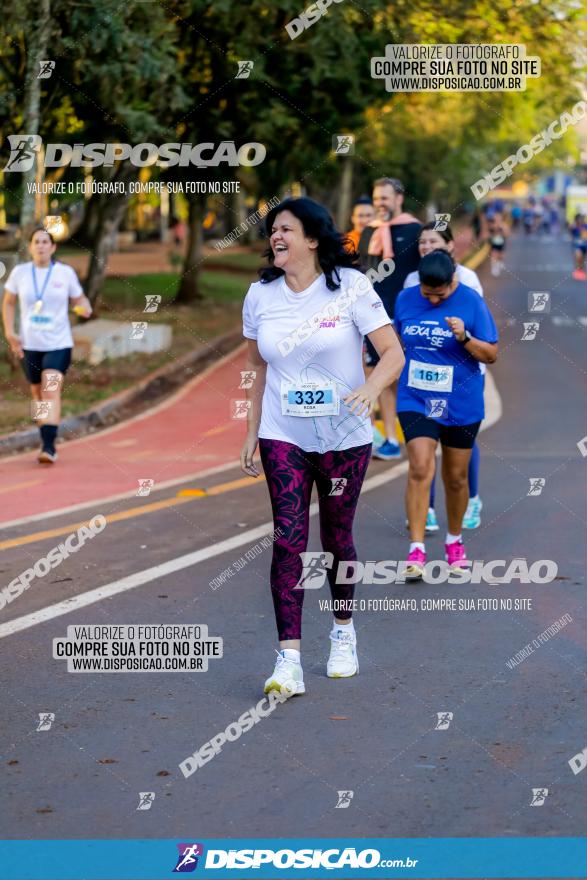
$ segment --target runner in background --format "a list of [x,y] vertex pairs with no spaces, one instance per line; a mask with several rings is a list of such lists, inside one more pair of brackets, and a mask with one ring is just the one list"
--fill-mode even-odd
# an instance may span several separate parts
[[[419,265],[418,240],[421,224],[417,218],[403,210],[404,188],[402,182],[394,178],[380,178],[374,182],[373,197],[376,219],[363,231],[359,244],[359,251],[363,268],[376,268],[383,259],[392,259],[395,265],[394,271],[381,281],[375,283],[375,288],[382,300],[389,318],[393,321],[395,302],[399,293],[403,289],[406,276]],[[373,456],[385,460],[398,459],[401,455],[396,428],[396,387],[389,386],[383,390],[379,400],[379,404],[386,435],[383,443],[374,449]],[[365,361],[367,367],[377,366],[378,352],[367,338]]]
[[[13,354],[20,359],[30,385],[32,400],[36,404],[41,443],[38,459],[40,463],[52,464],[58,459],[55,446],[61,415],[61,397],[64,378],[70,365],[73,342],[68,313],[70,301],[75,301],[74,312],[88,318],[92,312],[91,304],[84,295],[75,272],[70,266],[52,259],[57,247],[50,233],[39,227],[31,235],[29,246],[32,261],[15,266],[6,281],[3,300],[4,332]],[[20,335],[15,332],[15,308],[18,300],[20,316]]]
[[503,257],[506,245],[506,239],[508,232],[506,224],[502,217],[501,213],[496,213],[488,224],[488,238],[490,247],[491,273],[494,277],[499,277],[504,266]]
[[[463,528],[470,529],[478,528],[481,523],[482,500],[479,496],[479,467],[480,457],[478,444],[474,442],[468,471],[469,499],[463,522]],[[423,226],[419,240],[419,251],[421,258],[437,249],[446,250],[452,257],[455,247],[454,238],[450,225],[442,230],[435,230],[436,223],[432,222]],[[456,264],[456,276],[459,282],[473,289],[482,297],[484,296],[482,287],[477,273],[465,266]],[[435,508],[436,467],[430,490],[430,501],[426,521],[426,533],[432,533],[439,529]],[[405,284],[406,288],[412,287],[420,283],[419,272],[412,272],[406,279]],[[480,371],[485,375],[486,365],[480,362]]]
[[494,221],[496,213],[494,202],[490,201],[484,205],[483,211],[487,228]]
[[479,242],[481,235],[482,224],[480,210],[476,208],[473,215],[471,222],[472,229],[474,237],[476,242]]
[[[327,666],[327,677],[346,678],[359,672],[352,612],[354,584],[337,584],[339,562],[356,560],[352,529],[358,499],[371,454],[371,429],[369,416],[382,389],[397,379],[404,362],[401,347],[380,299],[367,278],[353,267],[359,258],[345,250],[345,242],[325,208],[308,198],[289,198],[271,210],[264,221],[270,245],[266,254],[269,265],[260,271],[261,280],[250,287],[243,305],[243,332],[248,341],[247,369],[254,375],[253,387],[248,391],[248,434],[241,453],[241,468],[253,478],[260,474],[253,460],[258,443],[272,505],[275,535],[270,579],[280,647],[274,671],[264,684],[265,693],[275,690],[290,696],[306,692],[301,663],[301,624],[304,589],[313,573],[324,577],[323,556],[331,558],[326,571],[332,593],[334,620],[330,636],[331,651]],[[302,559],[308,545],[310,500],[314,481],[318,492],[321,542],[324,554],[313,554],[318,569]],[[379,353],[379,363],[365,382],[362,359],[363,336],[369,337]]]
[[573,279],[581,281],[587,281],[587,276],[585,269],[585,256],[587,252],[587,225],[584,214],[578,213],[574,216],[574,221],[570,228],[570,232],[573,246],[575,268],[572,274]]
[[406,571],[407,580],[422,578],[426,561],[425,528],[430,489],[435,467],[435,452],[439,440],[442,448],[442,473],[445,489],[448,530],[445,543],[446,558],[450,568],[464,568],[468,561],[460,532],[468,498],[467,472],[472,448],[484,414],[483,379],[478,363],[493,363],[497,356],[497,329],[487,306],[477,292],[459,282],[454,262],[447,250],[435,250],[423,257],[419,266],[420,285],[403,290],[396,303],[395,327],[404,345],[406,360],[398,385],[398,415],[406,441],[409,463],[406,504],[411,540]]
[[351,216],[352,230],[346,233],[346,238],[351,241],[355,251],[358,251],[360,237],[363,231],[368,224],[372,222],[375,216],[375,211],[371,200],[367,197],[362,197],[354,204]]
[[531,234],[534,230],[535,218],[535,214],[534,210],[533,203],[529,200],[523,210],[523,216],[522,216],[524,231],[526,235]]
[[493,207],[496,214],[503,216],[505,209],[505,205],[504,201],[500,198],[496,198],[493,202]]
[[543,203],[541,201],[537,201],[534,206],[534,231],[538,234],[542,233],[543,229],[543,224],[545,215],[545,211]]
[[550,206],[550,217],[551,231],[553,235],[558,236],[560,231],[559,208],[554,200]]
[[549,236],[551,232],[551,208],[549,200],[546,197],[542,199],[542,205],[543,211],[540,226],[540,231]]
[[[364,196],[357,200],[353,208],[351,219],[353,229],[346,234],[346,239],[351,241],[354,249],[358,253],[360,237],[363,231],[375,218],[375,210],[372,202],[370,198]],[[376,412],[374,408],[370,417],[372,425],[372,430],[373,442],[375,446],[380,446],[384,443],[386,438],[379,431],[376,424]],[[368,378],[373,368],[365,364],[365,373]],[[364,342],[364,360],[367,356],[366,339]],[[347,244],[347,250],[352,249]]]
[[520,226],[521,221],[523,212],[521,207],[517,202],[512,206],[511,210],[512,230],[518,230]]

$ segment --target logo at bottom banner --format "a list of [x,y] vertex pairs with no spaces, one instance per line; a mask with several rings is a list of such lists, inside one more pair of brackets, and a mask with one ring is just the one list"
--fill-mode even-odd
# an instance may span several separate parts
[[[373,849],[358,850],[348,847],[349,848],[304,849],[207,849],[204,869],[258,869],[265,865],[280,869],[298,868],[315,869],[328,869],[347,868],[362,869],[373,868],[380,865],[381,859],[380,851]],[[201,855],[203,851],[202,844],[180,844],[179,849],[185,848],[184,857],[180,856],[174,872],[194,871],[197,865],[196,855]],[[200,852],[192,855],[188,852],[188,848],[200,847]],[[188,855],[195,860],[195,864],[184,861]]]
[[173,870],[174,873],[186,873],[195,871],[198,864],[199,857],[203,855],[204,849],[203,845],[199,843],[181,843],[177,845],[179,853],[176,865]]

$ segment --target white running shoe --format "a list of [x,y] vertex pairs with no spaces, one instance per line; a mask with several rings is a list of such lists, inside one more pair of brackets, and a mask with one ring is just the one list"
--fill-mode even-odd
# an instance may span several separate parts
[[278,656],[273,673],[266,681],[264,687],[264,693],[268,693],[271,691],[276,691],[287,697],[305,693],[305,687],[303,679],[303,672],[301,664],[297,661],[286,658],[282,652],[277,651]]
[[52,464],[56,462],[58,458],[57,451],[44,448],[40,450],[38,457],[38,462],[43,464],[47,463]]
[[327,676],[333,678],[350,677],[359,673],[359,664],[356,649],[356,636],[354,632],[347,632],[349,626],[342,626],[332,630],[330,634],[331,646],[329,659],[327,665]]

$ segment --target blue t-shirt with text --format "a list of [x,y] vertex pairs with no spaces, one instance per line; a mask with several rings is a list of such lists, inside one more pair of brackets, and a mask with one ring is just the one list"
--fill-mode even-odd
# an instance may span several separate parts
[[406,362],[398,383],[397,412],[411,411],[421,413],[447,425],[466,425],[475,423],[484,419],[483,377],[477,360],[455,338],[446,321],[445,317],[457,317],[462,319],[468,332],[477,339],[492,343],[498,341],[498,330],[485,301],[472,289],[460,283],[453,293],[437,305],[433,305],[421,294],[419,285],[402,290],[396,302],[394,324],[405,349]]

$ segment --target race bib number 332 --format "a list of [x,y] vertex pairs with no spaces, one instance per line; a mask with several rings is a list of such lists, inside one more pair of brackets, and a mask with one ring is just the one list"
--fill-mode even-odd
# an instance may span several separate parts
[[339,415],[340,402],[336,383],[328,382],[314,383],[310,382],[302,383],[289,383],[282,380],[281,387],[281,409],[283,415],[307,417]]

